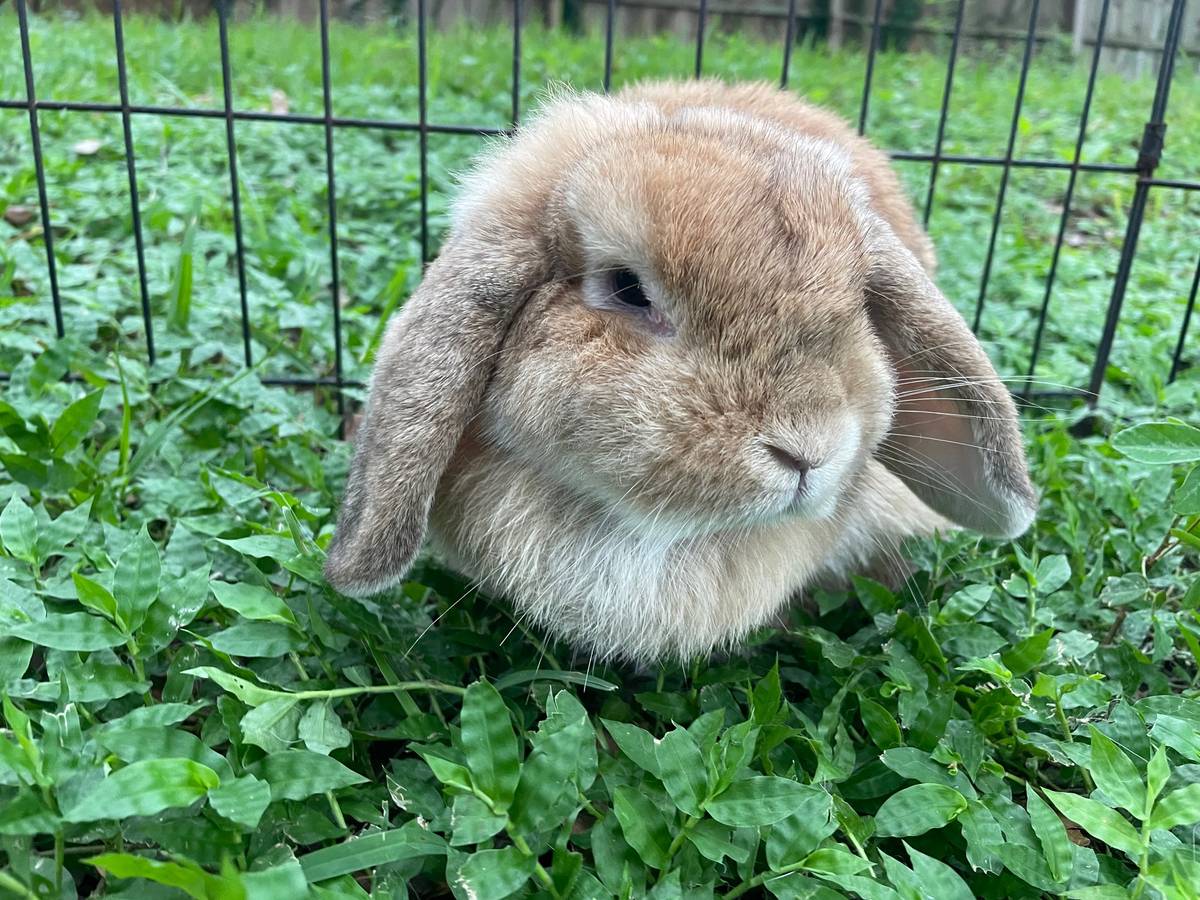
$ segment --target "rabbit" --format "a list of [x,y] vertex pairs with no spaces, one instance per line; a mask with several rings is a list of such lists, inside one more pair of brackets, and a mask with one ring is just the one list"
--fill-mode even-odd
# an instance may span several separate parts
[[773,87],[700,82],[640,84],[611,96],[562,91],[528,124],[489,151],[464,181],[443,250],[385,333],[325,569],[328,583],[348,596],[374,595],[401,581],[429,534],[434,553],[492,595],[509,599],[521,617],[595,658],[646,664],[730,649],[814,585],[845,578],[895,556],[903,539],[959,527],[1006,539],[1024,533],[1036,510],[1014,403],[967,324],[931,281],[935,256],[885,156],[837,117]]

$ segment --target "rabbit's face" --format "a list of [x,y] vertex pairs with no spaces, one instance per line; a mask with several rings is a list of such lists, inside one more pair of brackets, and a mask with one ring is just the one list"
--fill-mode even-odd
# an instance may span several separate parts
[[[728,141],[677,140],[659,135],[625,135],[612,150],[596,152],[577,168],[551,207],[560,270],[527,301],[506,339],[481,415],[487,437],[611,506],[615,513],[668,533],[730,527],[789,516],[830,518],[869,454],[883,437],[892,413],[893,375],[865,309],[867,259],[858,188],[837,158],[814,152],[807,166],[769,162]],[[634,168],[625,163],[626,153],[642,162]]]

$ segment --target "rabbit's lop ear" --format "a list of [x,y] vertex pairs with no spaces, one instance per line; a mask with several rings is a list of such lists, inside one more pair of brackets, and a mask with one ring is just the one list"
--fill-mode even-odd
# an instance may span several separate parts
[[877,220],[872,231],[872,266],[867,289],[868,308],[896,372],[896,408],[890,431],[877,455],[928,506],[959,525],[991,536],[1016,537],[1027,529],[1035,515],[1037,498],[1029,479],[1015,404],[985,353],[960,314],[940,292],[911,252],[902,245],[888,226]]
[[511,245],[503,251],[468,237],[451,242],[427,271],[420,286],[389,325],[376,360],[365,418],[356,435],[356,448],[336,529],[325,564],[325,577],[338,591],[353,596],[370,596],[400,581],[422,546],[434,492],[470,420],[478,408],[507,329],[533,275],[534,252]]

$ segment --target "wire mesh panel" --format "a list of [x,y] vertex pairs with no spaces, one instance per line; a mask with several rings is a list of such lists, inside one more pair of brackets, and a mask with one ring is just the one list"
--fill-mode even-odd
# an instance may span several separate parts
[[[1170,95],[1183,31],[1186,0],[1172,0],[1160,49],[1158,70],[1142,133],[1126,136],[1140,145],[1136,161],[1090,161],[1086,152],[1112,1],[1100,0],[1094,34],[1076,35],[1089,50],[1083,95],[1070,152],[1058,158],[1020,153],[1022,133],[1029,128],[1028,96],[1035,60],[1046,38],[1039,30],[1040,0],[1030,0],[1025,9],[1016,82],[1001,153],[948,152],[964,46],[971,38],[965,27],[966,0],[956,0],[944,35],[945,67],[937,94],[936,125],[921,137],[923,149],[887,147],[899,165],[925,165],[919,210],[929,226],[948,168],[967,167],[999,175],[986,222],[974,301],[964,312],[977,331],[988,322],[998,301],[993,291],[1013,181],[1022,172],[1062,173],[1066,181],[1055,198],[1053,241],[1034,311],[1027,355],[1017,367],[1015,389],[1024,400],[1063,395],[1096,404],[1106,378],[1139,251],[1140,240],[1153,192],[1195,192],[1200,180],[1160,177]],[[246,183],[238,146],[244,129],[261,126],[319,129],[326,228],[329,374],[265,376],[267,383],[332,388],[339,414],[347,411],[345,389],[361,387],[361,359],[348,369],[343,300],[345,232],[339,225],[339,135],[360,132],[407,137],[415,142],[414,172],[396,174],[414,178],[417,213],[411,235],[422,263],[433,258],[438,237],[433,228],[432,140],[469,136],[482,139],[507,134],[520,125],[527,82],[553,79],[543,65],[533,79],[523,70],[528,12],[522,0],[512,1],[506,25],[511,42],[502,121],[443,121],[432,105],[435,72],[443,72],[433,45],[436,26],[427,0],[412,0],[407,21],[414,37],[411,57],[395,63],[415,72],[416,118],[337,115],[337,86],[331,54],[331,0],[317,0],[315,28],[319,36],[320,112],[243,108],[236,100],[232,0],[214,3],[221,97],[210,105],[156,105],[132,101],[121,0],[110,4],[118,94],[114,103],[39,95],[27,0],[15,0],[24,96],[0,96],[0,109],[26,115],[45,261],[47,302],[51,308],[54,335],[70,334],[72,313],[63,303],[52,213],[56,203],[46,173],[41,119],[48,113],[109,114],[119,121],[128,188],[128,229],[133,238],[141,332],[147,362],[153,365],[159,353],[143,213],[143,178],[135,140],[135,123],[144,120],[202,119],[221,123],[232,230],[232,297],[207,299],[237,313],[240,336],[240,365],[259,365],[245,207]],[[1046,351],[1052,312],[1072,300],[1055,292],[1068,246],[1082,176],[1124,178],[1132,185],[1111,284],[1086,378],[1075,384],[1040,387],[1035,380]],[[856,121],[859,132],[873,137],[873,123],[888,116],[890,85],[879,86],[885,27],[883,0],[868,0],[862,28],[865,49]],[[599,88],[612,91],[621,65],[621,18],[626,6],[619,0],[596,0],[593,4],[602,36],[602,59],[596,61]],[[712,70],[710,44],[738,12],[725,7],[715,14],[706,0],[688,6],[695,25],[689,76],[703,78]],[[796,88],[794,58],[803,30],[796,0],[785,0],[778,18],[778,84]],[[1200,259],[1189,282],[1178,286],[1179,296],[1186,299],[1170,359],[1161,362],[1170,380],[1188,364],[1188,338],[1200,277]]]

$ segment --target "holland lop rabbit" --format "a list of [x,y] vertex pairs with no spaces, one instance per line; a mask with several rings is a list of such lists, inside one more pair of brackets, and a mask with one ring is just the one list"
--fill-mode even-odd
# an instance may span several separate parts
[[769,87],[692,82],[642,85],[613,96],[565,93],[482,161],[466,180],[444,248],[387,332],[377,358],[371,392],[326,568],[329,583],[350,596],[376,594],[401,580],[429,532],[438,555],[541,627],[591,654],[640,662],[709,652],[770,621],[803,588],[870,567],[909,537],[956,526],[1010,538],[1026,530],[1036,512],[1013,402],[967,325],[930,279],[935,257],[885,156],[828,112]]

